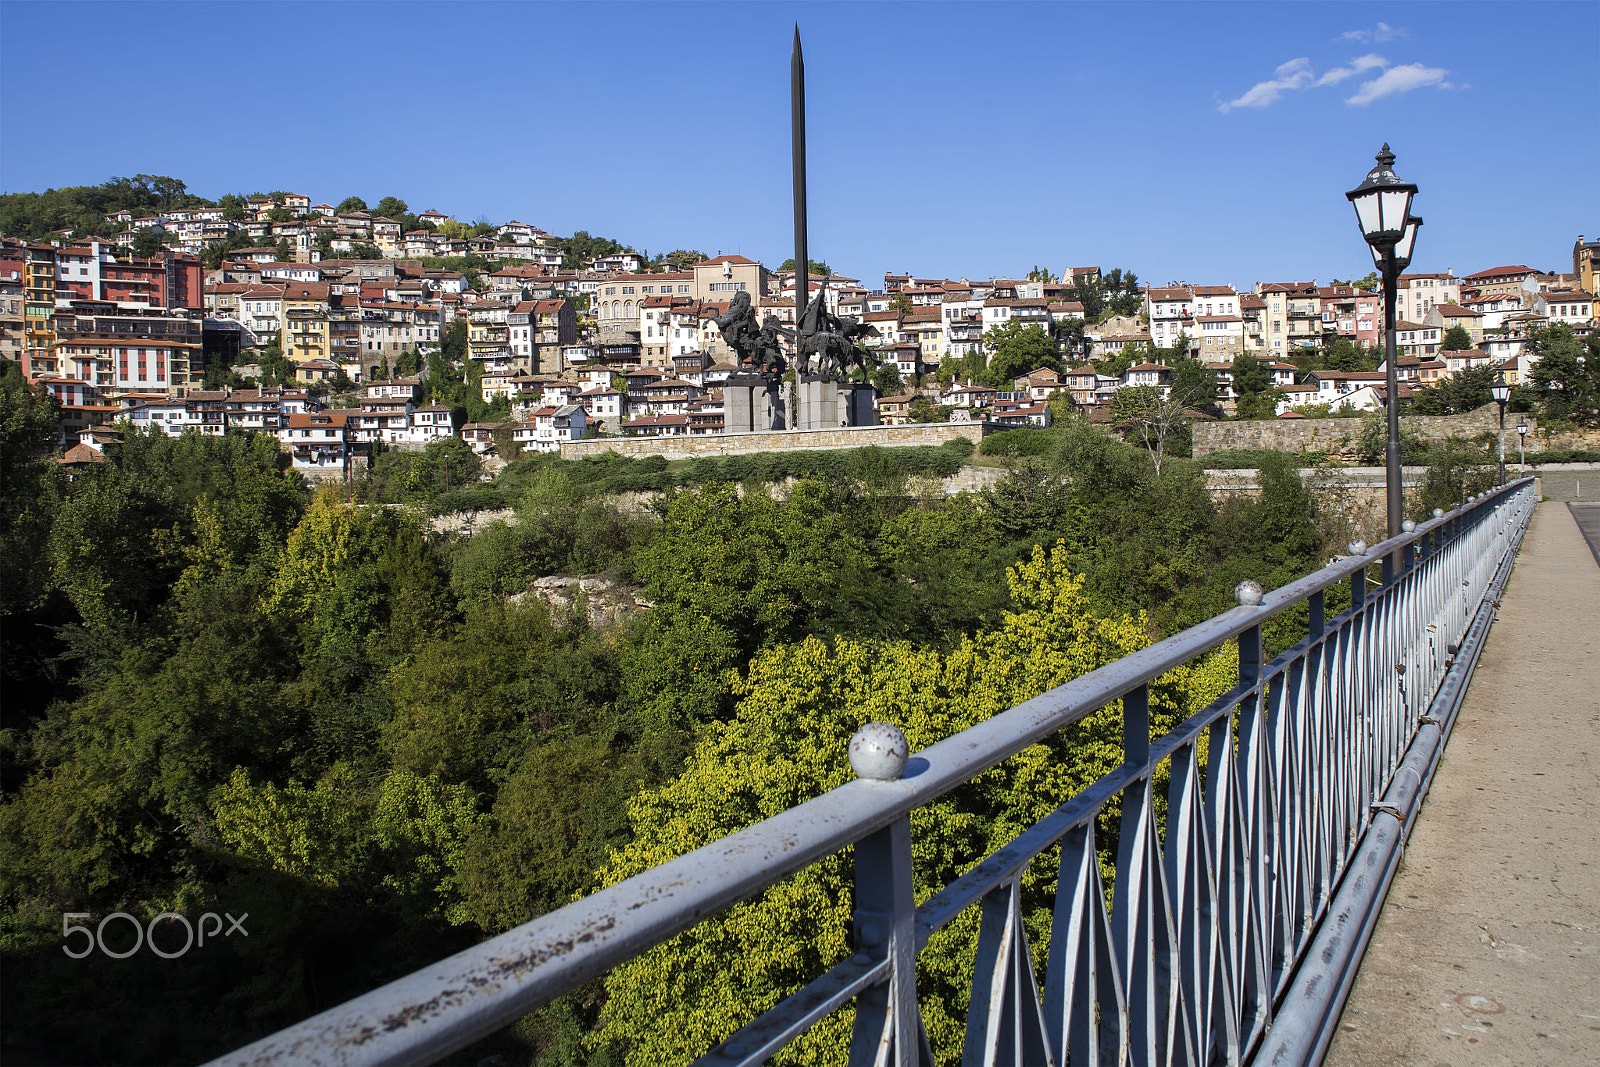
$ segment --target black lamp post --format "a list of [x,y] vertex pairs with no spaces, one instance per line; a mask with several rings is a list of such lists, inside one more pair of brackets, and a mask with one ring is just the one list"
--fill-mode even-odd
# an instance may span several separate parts
[[1503,368],[1499,373],[1496,382],[1491,388],[1491,394],[1499,409],[1499,485],[1505,485],[1504,425],[1506,408],[1511,392],[1511,387],[1505,380]]
[[1386,143],[1376,158],[1377,163],[1360,186],[1346,194],[1356,210],[1358,222],[1383,280],[1384,297],[1387,421],[1386,478],[1388,536],[1393,537],[1402,533],[1403,501],[1399,431],[1399,392],[1396,362],[1396,306],[1398,276],[1409,265],[1421,219],[1410,215],[1411,202],[1418,187],[1403,181],[1391,170],[1395,157]]
[[1526,475],[1525,443],[1526,435],[1529,428],[1525,418],[1519,415],[1519,419],[1516,429],[1519,435],[1519,465],[1521,474]]

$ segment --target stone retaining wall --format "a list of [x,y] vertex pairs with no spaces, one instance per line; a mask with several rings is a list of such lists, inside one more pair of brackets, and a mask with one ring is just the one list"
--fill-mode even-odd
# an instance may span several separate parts
[[[1332,458],[1351,458],[1364,420],[1360,418],[1330,418],[1200,422],[1192,424],[1193,454],[1196,459],[1215,452],[1234,450],[1270,450],[1296,453],[1324,451]],[[1498,408],[1492,403],[1460,416],[1403,416],[1400,421],[1405,430],[1423,437],[1433,446],[1442,446],[1451,437],[1470,440],[1485,432],[1498,433]],[[1583,449],[1600,450],[1600,430],[1541,431],[1538,417],[1531,413],[1520,416],[1530,425],[1525,444],[1529,456],[1544,451]],[[1519,415],[1508,413],[1505,442],[1508,459],[1517,456],[1519,441],[1514,429]]]
[[938,445],[960,436],[978,445],[990,428],[986,422],[853,427],[689,436],[598,439],[560,443],[560,455],[566,460],[614,452],[626,456],[662,455],[669,460],[745,454],[780,450],[845,449],[873,445],[893,447]]
[[[1351,455],[1364,421],[1360,418],[1307,418],[1237,421],[1197,422],[1192,425],[1193,454],[1197,459],[1213,452],[1236,450],[1269,450],[1295,453],[1321,451],[1333,456]],[[1441,445],[1450,437],[1469,439],[1485,431],[1495,431],[1498,427],[1498,408],[1492,403],[1464,416],[1402,416],[1401,423],[1403,428],[1428,440],[1430,444]],[[1529,414],[1529,448],[1533,449],[1536,439],[1537,419]],[[1514,416],[1508,420],[1509,447],[1514,445]],[[1559,447],[1541,443],[1538,447]]]

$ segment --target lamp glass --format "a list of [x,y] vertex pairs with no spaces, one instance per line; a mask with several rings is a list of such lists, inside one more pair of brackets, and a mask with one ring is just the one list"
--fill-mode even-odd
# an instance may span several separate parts
[[1495,384],[1491,388],[1491,393],[1494,400],[1499,403],[1505,403],[1509,398],[1511,391],[1510,385],[1506,383],[1502,374]]
[[1370,242],[1373,236],[1382,230],[1380,209],[1379,204],[1380,198],[1379,191],[1375,189],[1352,198],[1361,231]]
[[1406,186],[1384,189],[1379,193],[1381,230],[1387,233],[1398,233],[1404,229],[1408,220],[1411,197],[1411,189]]
[[1395,256],[1398,264],[1402,267],[1410,263],[1421,219],[1410,218],[1401,237],[1395,246]]

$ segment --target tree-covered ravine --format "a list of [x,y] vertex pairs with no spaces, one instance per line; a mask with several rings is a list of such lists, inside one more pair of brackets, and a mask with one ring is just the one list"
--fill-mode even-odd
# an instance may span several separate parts
[[[432,533],[438,456],[385,457],[354,486],[307,487],[269,437],[128,436],[102,463],[71,471],[45,455],[55,424],[47,401],[11,381],[3,417],[3,802],[0,806],[0,941],[7,1059],[43,1063],[186,1063],[212,1057],[829,789],[851,777],[844,742],[863,721],[895,721],[917,749],[1226,608],[1242,578],[1272,588],[1316,567],[1341,531],[1319,512],[1288,461],[1264,464],[1260,498],[1214,505],[1193,462],[1168,458],[1157,478],[1148,452],[1077,420],[1050,429],[991,491],[946,497],[937,475],[965,460],[960,444],[922,450],[856,450],[764,482],[754,461],[673,477],[654,495],[615,495],[659,463],[519,458],[488,484],[515,514],[465,535]],[[451,1062],[657,1064],[685,1061],[849,952],[849,852],[831,857],[452,1058]],[[920,900],[1120,761],[1120,708],[1109,707],[912,815]],[[920,959],[925,1018],[941,1063],[958,1061],[977,912],[938,935]],[[1158,729],[1200,709],[1234,682],[1236,658],[1227,646],[1152,687]],[[547,575],[596,575],[636,596],[640,609],[592,625],[585,602],[554,608],[529,588]],[[111,922],[88,954],[81,931],[114,914],[248,917],[185,952],[175,919],[134,953],[131,922]],[[782,1063],[839,1063],[848,1008],[779,1055]],[[1029,927],[1046,931],[1054,873],[1047,856],[1028,872]],[[1303,620],[1279,618],[1267,638],[1285,648]]]

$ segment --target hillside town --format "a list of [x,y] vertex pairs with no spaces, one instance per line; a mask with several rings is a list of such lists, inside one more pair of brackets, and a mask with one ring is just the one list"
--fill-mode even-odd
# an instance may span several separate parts
[[[654,262],[628,248],[574,263],[560,239],[524,221],[468,226],[435,209],[402,219],[288,193],[246,198],[241,205],[107,214],[110,237],[0,238],[0,354],[59,401],[67,461],[90,463],[122,424],[168,433],[274,433],[299,470],[349,474],[377,445],[412,450],[457,435],[479,452],[550,450],[587,436],[689,436],[727,433],[723,384],[742,368],[718,324],[740,293],[781,331],[795,327],[795,273],[730,253]],[[1310,410],[1376,410],[1387,402],[1381,351],[1384,297],[1375,279],[1142,284],[1131,274],[1079,266],[983,280],[886,273],[879,286],[831,273],[812,274],[831,314],[869,326],[875,422],[983,421],[1006,426],[1044,426],[1067,410],[1106,422],[1116,394],[1133,386],[1169,390],[1177,361],[1194,360],[1215,380],[1214,417],[1241,414],[1236,361],[1269,390],[1268,417],[1294,418]],[[1488,366],[1513,385],[1529,380],[1529,336],[1558,322],[1585,336],[1597,327],[1596,274],[1600,243],[1578,236],[1567,272],[1514,264],[1401,275],[1396,309],[1401,399],[1467,371]],[[1047,355],[1010,378],[981,373],[1000,346],[1028,333],[1048,339]],[[1300,354],[1340,347],[1379,354],[1376,367],[1307,366]],[[463,405],[442,402],[437,376],[464,383],[483,418],[468,419]]]

